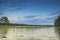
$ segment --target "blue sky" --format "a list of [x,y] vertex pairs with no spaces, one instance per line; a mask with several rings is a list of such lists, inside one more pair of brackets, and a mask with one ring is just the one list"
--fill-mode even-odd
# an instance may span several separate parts
[[[56,16],[57,16],[60,11],[60,0],[0,0],[0,16],[7,16],[11,24],[12,23],[24,24],[28,24],[39,25],[53,25],[54,24],[54,20]],[[59,11],[59,12],[58,13],[58,11]]]

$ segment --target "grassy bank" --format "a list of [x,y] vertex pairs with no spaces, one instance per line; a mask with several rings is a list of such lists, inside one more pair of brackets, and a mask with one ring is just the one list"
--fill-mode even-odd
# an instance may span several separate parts
[[54,27],[58,30],[60,30],[60,27]]
[[10,26],[4,25],[6,26],[0,26],[0,29],[4,29],[13,28],[29,28],[27,29],[32,28],[40,28],[40,26]]
[[59,39],[60,37],[60,27],[55,27],[56,31],[59,35]]
[[0,26],[0,29],[4,29],[13,28],[27,28],[29,29],[32,28],[30,29],[35,28],[33,29],[38,28],[46,28],[47,27],[48,28],[53,26],[10,26],[6,25],[4,26]]

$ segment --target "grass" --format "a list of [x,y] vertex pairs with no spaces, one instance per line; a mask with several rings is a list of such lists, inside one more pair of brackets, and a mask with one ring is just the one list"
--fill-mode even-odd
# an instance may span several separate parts
[[60,27],[55,27],[56,31],[57,32],[58,32],[60,38]]
[[[40,27],[45,28],[47,27],[48,28],[50,27],[46,26],[10,26],[6,25],[4,26],[0,26],[0,29],[4,29],[13,28],[42,28]],[[59,30],[60,30],[60,27],[54,27]]]
[[[9,28],[19,28],[24,29],[25,28],[29,30],[30,29],[42,28],[51,28],[47,26],[10,26],[6,25],[4,26],[0,26],[0,30],[7,30]],[[57,33],[58,31],[60,35],[60,27],[55,27]]]
[[[22,29],[27,28],[29,31],[30,29],[33,30],[31,29],[42,28],[40,27],[45,28],[51,28],[47,26],[10,26],[6,25],[4,26],[0,26],[0,31],[1,29],[0,34],[5,35],[6,35],[8,27],[9,28],[21,28]],[[60,31],[60,27],[55,27],[56,31]],[[3,37],[5,37],[4,35]],[[60,36],[60,33],[59,34]]]
[[[25,28],[30,29],[41,28],[47,28],[45,27],[50,28],[47,26],[10,26],[6,25],[4,26],[0,26],[0,29],[4,29],[13,28]],[[60,31],[60,27],[55,27],[56,30]]]
[[40,28],[40,26],[10,26],[4,25],[6,26],[0,26],[0,29],[4,29],[13,28]]
[[10,26],[6,25],[4,26],[0,26],[0,29],[4,29],[13,28],[24,28],[31,29],[42,28],[40,27],[45,28],[47,27],[48,28],[50,27],[46,26]]
[[54,28],[58,31],[60,31],[60,27],[56,27]]

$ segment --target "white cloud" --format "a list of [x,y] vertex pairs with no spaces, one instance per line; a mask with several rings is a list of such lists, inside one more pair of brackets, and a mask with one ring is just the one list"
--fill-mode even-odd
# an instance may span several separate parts
[[40,19],[44,20],[49,16],[43,15],[39,15],[41,16],[37,16],[33,19]]
[[[39,15],[39,16],[36,16],[32,18],[25,18],[25,17],[8,17],[10,21],[10,23],[19,23],[20,22],[20,23],[23,23],[28,21],[29,22],[30,21],[30,23],[33,23],[31,21],[37,19],[37,22],[36,22],[37,24],[53,24],[54,21],[54,19],[50,19],[49,21],[48,18],[54,18],[55,17],[55,15],[54,16],[48,16],[48,15]],[[45,20],[46,22],[44,22]],[[34,23],[35,23],[35,22]]]
[[15,17],[16,18],[13,17],[8,17],[8,18],[11,24],[12,23],[15,23],[19,20]]
[[10,22],[11,23],[22,22],[30,20],[34,20],[33,19],[21,17],[8,17],[8,18]]

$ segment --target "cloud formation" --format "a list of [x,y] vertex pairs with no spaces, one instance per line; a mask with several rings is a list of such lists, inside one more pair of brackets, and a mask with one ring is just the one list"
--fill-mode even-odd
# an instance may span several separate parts
[[22,24],[21,23],[25,24],[29,24],[42,25],[48,25],[46,24],[51,25],[49,24],[53,25],[55,17],[56,16],[47,16],[49,15],[45,16],[47,15],[41,16],[40,15],[38,16],[34,15],[36,16],[29,16],[21,17],[17,17],[13,18],[15,17],[9,18],[9,19],[11,23],[18,23]]
[[[57,11],[57,10],[60,10],[60,0],[44,0],[44,1],[43,0],[0,0],[0,16],[7,16],[9,18],[10,21],[10,23],[18,23],[20,24],[23,23],[23,24],[50,25],[50,24],[53,25],[54,24],[54,19],[56,18],[57,15],[60,11]],[[57,11],[57,12],[56,11]]]

